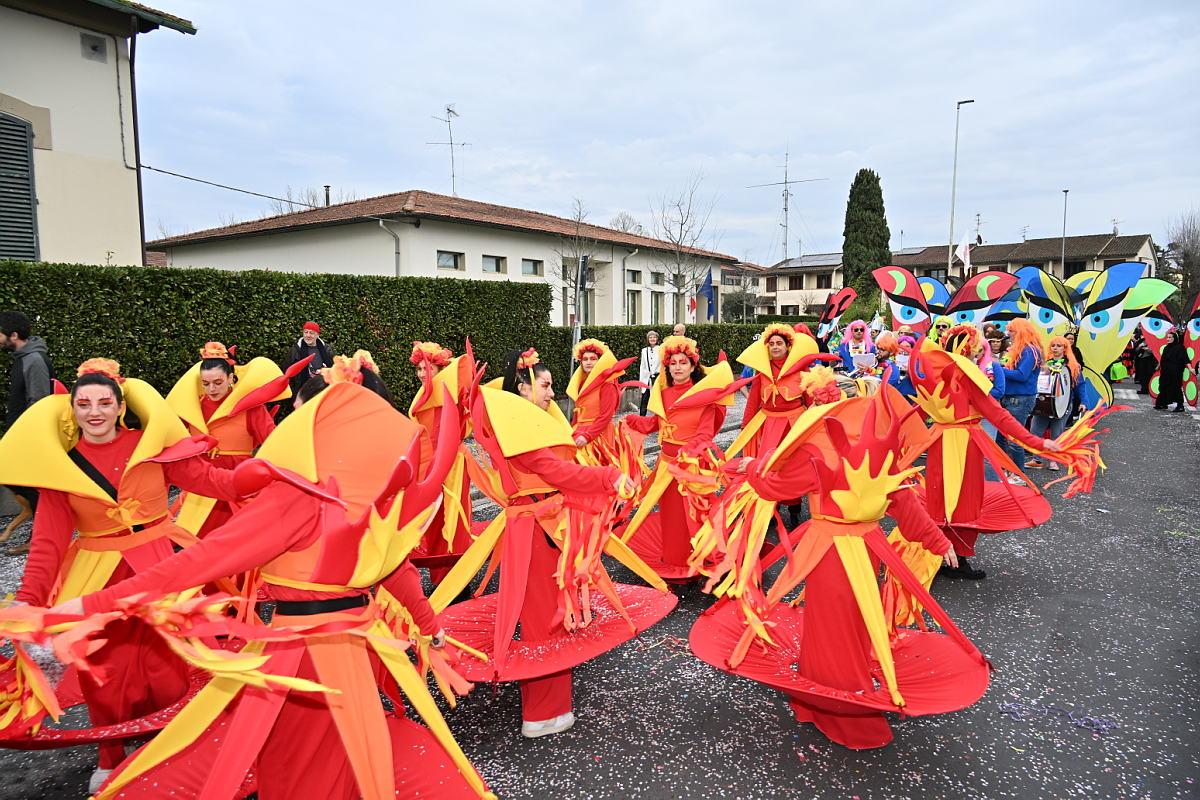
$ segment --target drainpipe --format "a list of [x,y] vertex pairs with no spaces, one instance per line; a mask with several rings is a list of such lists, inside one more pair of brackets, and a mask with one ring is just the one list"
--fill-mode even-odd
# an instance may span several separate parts
[[628,259],[636,255],[640,252],[640,248],[636,248],[627,255],[622,257],[622,289],[623,305],[625,320],[622,324],[628,324],[628,305],[627,282],[627,274],[626,263]]
[[398,234],[387,226],[384,220],[380,219],[378,225],[394,239],[394,265],[395,277],[401,277],[400,262],[400,238]]
[[[139,253],[140,259],[140,265],[145,263],[145,248],[146,242],[142,178],[140,156],[140,143],[136,86],[135,69],[137,31],[138,24],[137,18],[131,15],[130,20],[131,27],[129,57],[130,87],[132,114],[136,183],[138,199],[140,247]],[[119,49],[114,54],[114,59],[119,63]],[[123,109],[119,109],[120,115],[123,120]]]

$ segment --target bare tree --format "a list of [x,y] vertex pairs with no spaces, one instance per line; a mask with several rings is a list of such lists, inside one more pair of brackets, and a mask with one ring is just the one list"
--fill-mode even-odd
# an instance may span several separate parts
[[1195,293],[1200,290],[1200,211],[1194,208],[1180,214],[1169,222],[1167,227],[1168,243],[1162,252],[1163,260],[1161,266],[1163,277],[1180,287],[1179,305],[1186,314]]
[[670,283],[676,290],[676,321],[683,321],[686,303],[712,266],[712,259],[698,251],[705,250],[711,236],[708,230],[709,220],[715,204],[715,198],[703,199],[700,194],[704,176],[696,172],[678,193],[662,196],[651,206],[653,236],[668,244],[662,251],[656,251],[657,261],[667,275]]
[[625,211],[620,211],[609,221],[609,227],[615,230],[636,235],[645,236],[647,232],[643,225],[631,214]]
[[156,221],[156,228],[158,236],[157,239],[164,239],[172,237],[174,233],[162,217],[158,217]]
[[[568,235],[560,236],[554,250],[556,257],[552,266],[553,275],[561,284],[564,324],[568,323],[568,316],[577,312],[575,302],[580,260],[586,255],[590,260],[597,248],[597,240],[590,235],[591,226],[587,221],[588,213],[582,201],[578,198],[574,198],[571,220],[572,232]],[[581,294],[586,310],[586,292]],[[583,289],[587,288],[586,277]]]
[[[760,279],[758,271],[750,268],[743,263],[722,270],[721,317],[723,322],[753,322],[755,318],[757,297]],[[728,283],[726,279],[734,279]]]
[[[307,210],[311,208],[322,207],[326,205],[326,198],[324,186],[295,188],[289,185],[283,198],[271,200],[267,205],[271,215],[278,215]],[[340,189],[330,194],[330,204],[348,202],[358,199],[356,193]]]

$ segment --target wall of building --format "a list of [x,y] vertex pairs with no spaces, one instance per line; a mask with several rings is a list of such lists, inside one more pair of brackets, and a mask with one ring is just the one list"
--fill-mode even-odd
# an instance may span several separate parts
[[[127,40],[0,6],[0,108],[20,118],[22,106],[32,106],[35,125],[34,162],[40,256],[45,261],[99,264],[141,264],[142,258]],[[106,45],[103,61],[84,58],[81,33],[100,36]]]
[[[322,273],[394,276],[394,239],[376,225],[350,224],[203,243],[182,245],[165,249],[168,265],[176,267],[202,267],[237,270],[246,269],[262,269],[306,273]],[[408,225],[391,225],[403,237]]]

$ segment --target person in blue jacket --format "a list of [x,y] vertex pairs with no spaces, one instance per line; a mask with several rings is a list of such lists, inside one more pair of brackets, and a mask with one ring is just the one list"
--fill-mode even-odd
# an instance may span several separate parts
[[837,352],[840,357],[843,370],[847,373],[853,373],[856,369],[853,359],[854,356],[875,353],[875,347],[871,339],[867,325],[863,320],[855,320],[848,326],[846,335],[839,346]]
[[[1036,402],[1038,378],[1043,358],[1040,337],[1035,327],[1028,320],[1017,318],[1008,323],[1007,330],[1011,342],[1007,355],[1007,362],[1003,369],[1005,383],[1003,405],[1020,424],[1025,426]],[[1007,439],[1001,444],[1016,464],[1023,464],[1025,451],[1017,442]]]

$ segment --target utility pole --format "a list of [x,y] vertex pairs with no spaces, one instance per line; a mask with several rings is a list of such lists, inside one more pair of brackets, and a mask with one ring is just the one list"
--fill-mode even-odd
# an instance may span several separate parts
[[956,107],[956,117],[952,182],[952,195],[950,215],[950,231],[947,255],[947,277],[952,270],[954,246],[954,224],[956,197],[956,185],[959,126],[961,107],[966,104],[975,103],[973,99],[958,101]]
[[789,151],[785,151],[784,177],[784,181],[749,186],[746,188],[759,188],[775,186],[782,186],[783,217],[781,225],[783,229],[783,249],[782,260],[786,261],[788,258],[789,200],[792,195],[788,186],[795,184],[828,180],[827,178],[818,178],[794,180],[789,180]]
[[449,141],[445,142],[426,142],[426,145],[435,146],[448,146],[450,157],[451,175],[452,195],[457,198],[456,183],[455,147],[465,148],[471,145],[467,143],[455,143],[453,139],[452,122],[453,118],[460,116],[456,111],[453,104],[447,104],[444,110],[446,117],[433,116],[432,118],[447,125]]
[[1062,190],[1064,196],[1063,217],[1063,222],[1061,246],[1061,261],[1060,261],[1063,279],[1067,278],[1065,264],[1065,247],[1067,216],[1067,204],[1069,189]]

